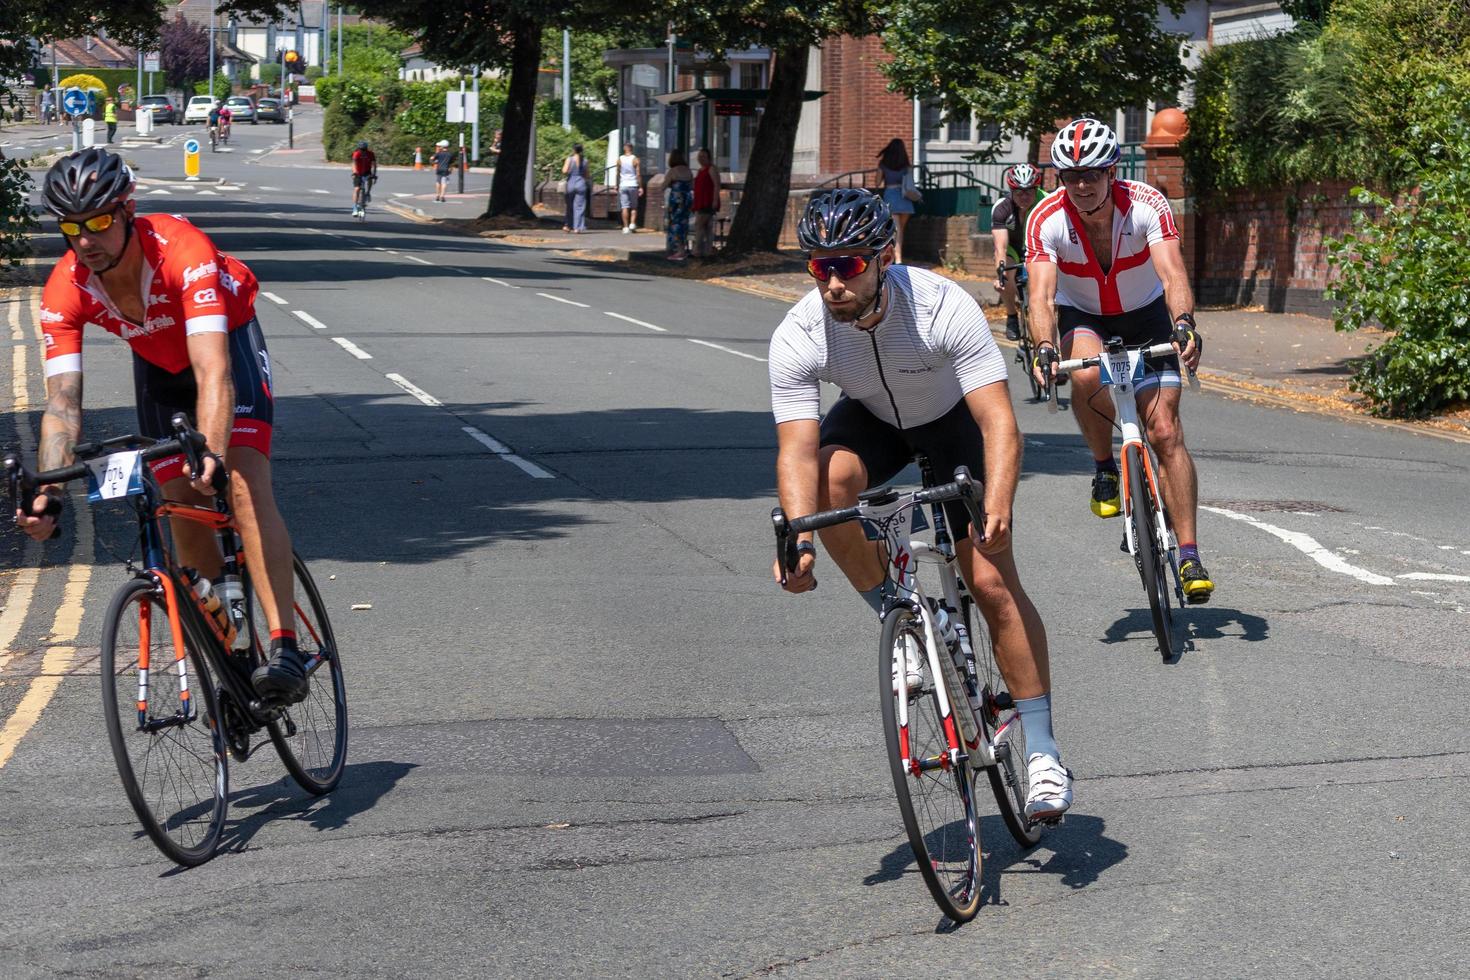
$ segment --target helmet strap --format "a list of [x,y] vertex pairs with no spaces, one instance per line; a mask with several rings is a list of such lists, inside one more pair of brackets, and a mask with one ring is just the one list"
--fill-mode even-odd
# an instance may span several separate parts
[[122,248],[115,259],[104,268],[95,272],[94,274],[101,275],[109,272],[119,265],[122,260],[125,256],[131,242],[133,231],[133,217],[128,217],[124,226],[124,244]]
[[860,323],[864,320],[876,314],[876,318],[872,326],[860,329],[873,329],[881,320],[883,315],[886,311],[882,305],[884,296],[886,274],[886,270],[881,264],[881,254],[880,252],[877,289],[872,303],[868,310],[858,315],[855,322]]

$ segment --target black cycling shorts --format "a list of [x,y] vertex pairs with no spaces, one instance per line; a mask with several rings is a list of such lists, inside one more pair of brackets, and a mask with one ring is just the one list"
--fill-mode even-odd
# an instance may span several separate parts
[[[1068,336],[1079,330],[1092,334],[1105,344],[1111,337],[1118,337],[1128,346],[1169,342],[1173,338],[1174,328],[1164,296],[1143,307],[1118,315],[1091,314],[1066,305],[1057,305],[1058,330],[1065,347]],[[1136,388],[1141,391],[1155,386],[1181,387],[1178,357],[1172,356],[1150,361],[1143,381]]]
[[354,173],[352,176],[352,185],[355,189],[371,182],[372,174],[360,174]]
[[[966,466],[977,483],[983,483],[984,469],[983,436],[963,398],[940,419],[902,430],[880,419],[859,402],[843,395],[820,422],[820,446],[841,446],[857,454],[867,471],[869,489],[888,483],[920,453],[929,458],[935,480],[941,484],[952,480],[956,467]],[[971,521],[962,501],[954,500],[943,504],[952,535],[958,540],[967,535]]]
[[[269,457],[273,431],[273,394],[269,359],[259,322],[254,318],[228,334],[231,369],[236,399],[235,416],[229,443],[231,447],[242,446],[254,449]],[[198,391],[192,368],[171,374],[134,353],[134,381],[140,434],[155,439],[173,438],[172,415],[183,411],[195,425]],[[160,484],[182,475],[183,455],[164,458],[152,464]]]

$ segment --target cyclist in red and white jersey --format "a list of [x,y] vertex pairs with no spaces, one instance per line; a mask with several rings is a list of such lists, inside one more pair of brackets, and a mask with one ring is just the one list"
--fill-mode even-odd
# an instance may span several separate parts
[[[1060,332],[1063,359],[1094,357],[1114,335],[1130,345],[1169,342],[1177,327],[1190,333],[1181,356],[1191,370],[1198,365],[1202,349],[1194,330],[1194,300],[1183,261],[1178,231],[1167,201],[1157,189],[1140,182],[1114,179],[1120,148],[1114,130],[1096,119],[1080,118],[1062,127],[1050,149],[1064,192],[1048,197],[1033,210],[1027,222],[1026,259],[1031,291],[1029,328],[1038,350],[1048,357],[1054,328]],[[1180,541],[1182,586],[1189,602],[1207,602],[1215,587],[1200,559],[1196,538],[1198,490],[1196,468],[1185,444],[1179,415],[1181,381],[1176,357],[1151,370],[1137,388],[1139,410],[1163,469],[1164,494]],[[1109,398],[1095,398],[1101,387],[1097,369],[1072,373],[1074,415],[1096,462],[1091,507],[1097,517],[1115,517],[1121,510],[1118,470],[1112,449],[1113,411]]]
[[[154,471],[169,500],[205,502],[221,460],[214,453],[225,448],[232,505],[250,568],[265,570],[253,579],[271,630],[271,658],[252,678],[261,697],[297,702],[307,693],[305,665],[294,640],[292,545],[273,496],[269,456],[273,417],[270,363],[254,307],[258,284],[250,270],[181,216],[136,216],[133,175],[118,156],[94,147],[62,158],[47,173],[43,188],[44,205],[56,216],[70,249],[52,271],[42,297],[47,407],[42,419],[38,460],[41,471],[70,465],[81,433],[83,327],[92,322],[131,345],[140,434],[157,440],[172,437],[170,418],[180,411],[190,416],[210,447],[198,474],[189,473],[181,455],[154,463]],[[172,526],[181,560],[210,578],[219,576],[222,562],[213,530],[182,519]],[[16,523],[36,540],[49,539],[56,524],[47,506],[65,499],[58,487],[42,487],[30,514],[16,511]]]

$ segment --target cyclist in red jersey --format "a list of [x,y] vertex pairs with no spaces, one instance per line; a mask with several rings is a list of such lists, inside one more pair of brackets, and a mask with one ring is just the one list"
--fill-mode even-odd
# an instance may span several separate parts
[[353,180],[353,216],[358,215],[362,207],[361,199],[364,185],[376,181],[378,177],[376,156],[369,148],[368,141],[360,141],[352,154]]
[[[251,569],[264,570],[253,579],[271,630],[271,657],[252,679],[261,697],[296,702],[308,692],[305,665],[295,643],[291,541],[273,497],[270,462],[273,404],[269,358],[254,310],[258,282],[243,262],[221,252],[204,233],[179,216],[137,216],[133,175],[118,156],[97,147],[62,157],[45,176],[42,200],[58,220],[70,250],[51,272],[42,298],[47,406],[42,419],[38,460],[41,471],[70,465],[82,430],[82,330],[90,322],[124,339],[132,348],[140,434],[161,440],[172,435],[169,419],[178,411],[188,414],[213,451],[225,446],[232,506]],[[190,473],[181,456],[154,463],[155,473],[169,499],[205,502],[222,461],[212,451],[205,456],[199,473]],[[190,521],[174,521],[172,529],[181,559],[205,575],[217,578],[222,563],[213,531]],[[30,514],[16,511],[16,524],[37,541],[50,538],[56,523],[46,508],[65,499],[59,487],[42,487]]]

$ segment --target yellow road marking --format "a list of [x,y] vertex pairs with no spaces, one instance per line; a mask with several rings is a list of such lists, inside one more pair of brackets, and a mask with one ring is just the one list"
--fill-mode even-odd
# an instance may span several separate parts
[[[28,342],[21,324],[20,309],[33,298],[33,291],[28,289],[21,292],[23,298],[6,304],[10,337],[14,343],[12,380],[13,418],[23,457],[33,456],[35,447],[33,435],[24,420],[30,409],[27,360]],[[8,593],[4,610],[0,612],[0,669],[14,656],[11,648],[19,633],[32,601],[40,572],[38,565],[41,550],[36,543],[27,540],[21,567]]]

